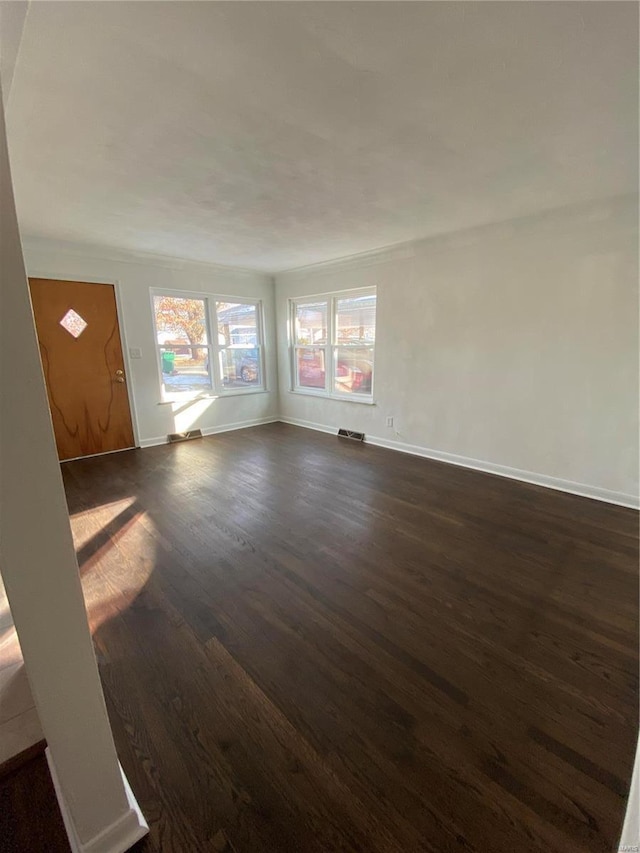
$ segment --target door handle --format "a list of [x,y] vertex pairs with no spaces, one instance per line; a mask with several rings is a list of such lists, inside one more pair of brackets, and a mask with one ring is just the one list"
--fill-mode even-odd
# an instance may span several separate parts
[[123,383],[125,382],[124,371],[120,369],[119,369],[115,371],[115,381],[119,383]]

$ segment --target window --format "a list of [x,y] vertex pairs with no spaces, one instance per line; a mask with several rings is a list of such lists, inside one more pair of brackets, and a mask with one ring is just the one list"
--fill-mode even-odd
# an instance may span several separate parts
[[372,401],[374,363],[376,298],[376,290],[337,293],[291,303],[292,327],[292,389],[299,392],[321,394],[347,400]]
[[264,389],[262,354],[262,331],[261,306],[259,302],[239,300],[225,301],[217,297],[182,295],[155,291],[152,298],[162,395],[164,400],[174,400],[203,395],[250,392]]
[[223,383],[226,388],[245,388],[249,386],[262,387],[262,371],[259,338],[259,318],[258,305],[254,303],[238,303],[216,302],[216,318],[218,333],[220,371]]

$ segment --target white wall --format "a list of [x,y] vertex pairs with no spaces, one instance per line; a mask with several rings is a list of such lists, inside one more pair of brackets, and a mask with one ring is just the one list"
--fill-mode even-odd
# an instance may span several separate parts
[[[531,479],[561,485],[606,498],[638,503],[638,280],[637,197],[625,197],[476,229],[275,276],[279,347],[280,411],[282,418],[333,429],[341,426],[366,432],[368,438],[410,445],[416,450],[448,455],[508,473],[529,472]],[[374,285],[378,288],[378,316],[374,407],[291,394],[287,337],[287,301],[290,297]],[[394,416],[394,428],[386,427],[386,416]]]
[[[24,247],[28,276],[118,283],[121,309],[120,323],[123,336],[128,379],[132,393],[139,441],[142,445],[165,441],[169,433],[198,428],[204,431],[276,419],[278,410],[273,279],[268,275],[214,266],[119,252],[108,252],[68,244],[26,240]],[[267,392],[224,397],[198,402],[185,411],[183,402],[173,405],[161,402],[150,297],[151,287],[262,299],[264,313]],[[142,359],[129,359],[127,349],[135,346],[142,350]],[[174,417],[174,409],[183,411]]]

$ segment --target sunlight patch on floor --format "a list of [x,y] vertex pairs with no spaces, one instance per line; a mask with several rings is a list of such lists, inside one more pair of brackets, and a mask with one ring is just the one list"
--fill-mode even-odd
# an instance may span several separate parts
[[133,496],[103,504],[71,515],[70,520],[74,542],[77,552],[95,536],[95,530],[93,525],[87,523],[88,518],[96,522],[99,526],[103,527],[114,521],[117,516],[133,505],[136,501],[137,497]]
[[72,528],[90,629],[93,634],[105,622],[127,609],[138,596],[155,568],[156,544],[154,537],[154,526],[147,513],[138,506],[136,498],[127,498],[106,504],[91,510],[74,514],[71,519]]

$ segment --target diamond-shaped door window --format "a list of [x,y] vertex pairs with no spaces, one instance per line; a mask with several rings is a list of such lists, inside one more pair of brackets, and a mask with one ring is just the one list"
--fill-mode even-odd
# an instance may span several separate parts
[[75,311],[73,309],[69,309],[60,321],[60,325],[76,339],[80,336],[87,326],[87,322]]

